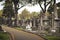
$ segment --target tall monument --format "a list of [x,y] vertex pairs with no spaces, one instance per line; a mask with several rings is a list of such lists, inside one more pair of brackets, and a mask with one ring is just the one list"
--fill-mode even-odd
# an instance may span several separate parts
[[56,0],[54,0],[54,24],[53,29],[56,30],[57,30],[58,22],[58,18],[57,9]]
[[54,0],[54,11],[55,19],[58,19],[57,9],[56,0]]

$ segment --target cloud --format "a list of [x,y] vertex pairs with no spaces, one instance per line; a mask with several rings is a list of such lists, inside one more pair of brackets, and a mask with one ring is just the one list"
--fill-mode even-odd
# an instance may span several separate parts
[[17,12],[21,13],[25,8],[30,12],[35,12],[33,11],[37,12],[41,12],[39,11],[41,10],[39,5],[38,4],[34,6],[26,6],[22,8]]

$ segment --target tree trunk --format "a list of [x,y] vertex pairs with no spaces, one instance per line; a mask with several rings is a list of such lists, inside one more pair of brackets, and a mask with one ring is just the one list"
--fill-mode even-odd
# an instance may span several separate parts
[[17,4],[15,4],[15,26],[17,26],[17,17],[18,11]]

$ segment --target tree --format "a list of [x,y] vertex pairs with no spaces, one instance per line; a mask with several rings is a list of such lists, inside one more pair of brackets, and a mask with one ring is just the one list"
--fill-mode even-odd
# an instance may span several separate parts
[[38,12],[32,12],[31,14],[31,18],[38,18],[38,14],[39,16]]
[[[28,3],[29,2],[29,0],[5,0],[5,4],[8,4],[9,5],[9,3],[13,2],[13,5],[12,6],[14,5],[14,13],[15,13],[15,24],[17,26],[17,14],[18,14],[18,10],[27,4],[26,3]],[[9,7],[7,7],[7,5],[5,5],[6,7],[4,7],[4,11],[5,11],[4,13],[9,9]],[[22,4],[22,6],[19,8],[19,2],[20,2],[20,4]],[[11,13],[8,12],[8,14],[6,15],[5,13],[3,16],[6,16]],[[4,0],[0,0],[0,1],[4,1]],[[13,10],[10,10],[10,11],[13,11]],[[7,10],[5,10],[6,8]],[[10,14],[9,16],[11,16]],[[11,1],[11,2],[8,1]],[[11,8],[11,7],[10,8]]]
[[8,22],[9,20],[8,24],[11,25],[12,24],[11,19],[13,16],[14,18],[14,12],[13,7],[12,0],[5,0],[3,11],[3,15],[2,16],[6,18],[7,18]]
[[33,28],[32,26],[32,30],[37,30],[38,28],[38,21],[39,15],[38,17],[39,13],[37,12],[32,12],[31,15],[31,21]]
[[[40,30],[39,28],[40,31],[42,27],[43,29],[41,30],[44,30],[43,21],[43,17],[46,19],[47,19],[45,13],[46,15],[48,5],[52,3],[52,0],[38,0],[38,5],[39,3],[41,10],[42,8],[41,12],[42,10],[40,18],[40,28],[39,26]],[[42,5],[43,3],[44,7],[43,9]],[[44,15],[45,16],[43,16],[43,15]]]
[[2,17],[3,11],[4,10],[0,10],[0,17]]
[[3,22],[3,18],[2,17],[3,12],[4,11],[0,10],[0,26]]
[[[18,14],[18,10],[26,5],[24,5],[26,2],[24,2],[24,0],[12,0],[14,5],[14,13],[15,13],[15,26],[17,26],[17,14]],[[20,5],[21,7],[19,8],[19,3],[22,4],[22,6]],[[26,1],[26,0],[25,0]]]
[[[59,20],[60,16],[60,2],[58,3],[56,3],[56,0],[52,1],[54,2],[53,5],[50,6],[48,11],[50,12],[51,16],[50,17],[51,23],[52,25],[51,24],[52,29],[56,29],[56,26],[54,26],[54,20]],[[59,30],[60,28],[58,29],[57,27],[57,30]],[[56,25],[58,24],[57,22]],[[53,12],[53,13],[52,14],[52,12]]]
[[30,19],[30,12],[26,9],[24,9],[20,15],[21,20],[22,19],[26,19],[24,20]]
[[[40,6],[42,10],[43,15],[45,15],[46,11],[48,10],[46,9],[50,3],[52,3],[52,0],[23,0],[24,2],[23,4],[25,5],[24,3],[30,3],[30,4],[34,5],[38,3]],[[43,4],[44,5],[44,8],[41,5]],[[42,17],[41,17],[41,20],[42,20]],[[42,21],[41,21],[41,24],[42,24]],[[40,25],[43,26],[43,25]],[[41,15],[42,16],[42,15]]]

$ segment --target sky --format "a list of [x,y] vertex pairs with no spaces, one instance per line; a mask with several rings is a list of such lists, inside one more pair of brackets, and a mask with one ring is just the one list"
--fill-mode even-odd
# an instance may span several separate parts
[[1,5],[2,4],[5,2],[3,1],[1,2],[0,2],[0,10],[2,10],[3,9],[3,5]]
[[[40,12],[41,9],[39,5],[38,4],[34,6],[26,6],[24,7],[19,10],[18,11],[19,15],[25,8],[30,12],[35,12],[33,11],[37,12]],[[56,0],[57,2],[56,3],[60,2],[60,0]]]
[[[36,11],[34,12],[40,12],[41,9],[39,5],[38,4],[34,6],[26,6],[18,10],[18,13],[21,13],[25,8],[29,11],[32,12]],[[4,2],[0,2],[0,9],[1,11],[3,9],[3,5],[1,5],[2,4],[5,2],[3,1]],[[59,1],[60,3],[60,0],[56,0],[58,4]]]
[[24,7],[19,10],[18,9],[18,13],[21,13],[23,9],[24,11],[25,7],[29,12],[35,12],[33,11],[38,12],[40,12],[40,8],[41,9],[39,5],[38,4],[34,6],[28,6],[28,5]]

